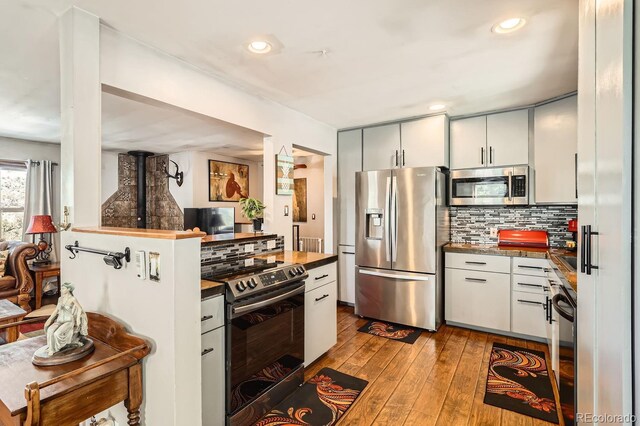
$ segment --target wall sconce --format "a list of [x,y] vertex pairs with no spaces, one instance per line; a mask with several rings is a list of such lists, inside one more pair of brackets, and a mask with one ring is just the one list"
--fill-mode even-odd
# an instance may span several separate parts
[[168,160],[176,166],[176,171],[174,175],[170,174],[167,169],[167,164],[165,163],[164,167],[164,171],[166,175],[167,178],[175,179],[178,186],[178,187],[182,187],[184,177],[184,173],[179,171],[179,167],[177,163],[172,160]]

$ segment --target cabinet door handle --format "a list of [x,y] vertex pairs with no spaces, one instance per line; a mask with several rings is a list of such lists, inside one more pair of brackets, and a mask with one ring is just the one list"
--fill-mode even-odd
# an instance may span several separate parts
[[544,304],[541,302],[525,300],[521,299],[517,299],[518,302],[529,304],[542,305]]
[[493,148],[494,147],[490,146],[489,151],[489,164],[493,164]]
[[204,349],[201,353],[201,356],[204,356],[212,352],[213,352],[214,348],[206,348],[208,349]]
[[213,315],[206,315],[201,318],[201,322],[203,322],[213,318]]
[[467,278],[469,277],[465,278],[466,281],[477,282],[481,282],[483,283],[487,281],[486,279],[472,278]]
[[326,274],[318,277],[315,277],[315,280],[319,280],[325,278],[329,276],[330,275]]
[[486,265],[486,262],[472,261],[465,261],[465,264],[478,265]]
[[600,234],[591,230],[591,225],[582,226],[581,266],[581,272],[591,276],[592,269],[598,269],[598,266],[592,264],[592,236]]
[[316,303],[317,302],[322,300],[330,296],[328,295],[330,294],[326,294],[318,298],[315,298]]
[[402,153],[402,166],[405,166],[406,162],[405,164],[405,151],[403,148]]
[[517,285],[526,286],[530,287],[543,288],[543,286],[542,285],[534,284],[524,283],[518,282]]
[[355,254],[354,252],[348,252],[342,251],[342,254],[356,255]]
[[398,150],[396,150],[395,153],[395,166],[397,167],[399,165],[398,154]]
[[545,268],[541,267],[530,266],[526,265],[517,265],[518,268],[526,269],[543,270],[544,272]]
[[484,147],[481,147],[481,165],[484,165],[484,155],[485,157],[484,151]]

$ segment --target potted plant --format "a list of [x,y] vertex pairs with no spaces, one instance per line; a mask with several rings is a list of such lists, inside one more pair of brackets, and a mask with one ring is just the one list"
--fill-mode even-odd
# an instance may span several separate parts
[[254,232],[262,231],[263,213],[266,207],[261,201],[255,198],[242,198],[239,200],[242,211],[243,216],[253,221]]

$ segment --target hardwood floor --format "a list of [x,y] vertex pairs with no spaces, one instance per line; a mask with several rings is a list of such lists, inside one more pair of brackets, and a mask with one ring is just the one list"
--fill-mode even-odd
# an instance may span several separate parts
[[340,425],[463,425],[532,426],[551,425],[546,422],[488,405],[483,402],[489,359],[493,342],[501,342],[547,352],[546,345],[538,343],[443,325],[437,333],[423,332],[413,345],[357,332],[366,322],[353,314],[353,309],[345,306],[338,306],[338,334],[337,343],[330,351],[306,368],[305,379],[309,379],[322,368],[329,367],[368,380],[369,384],[361,396],[340,421]]

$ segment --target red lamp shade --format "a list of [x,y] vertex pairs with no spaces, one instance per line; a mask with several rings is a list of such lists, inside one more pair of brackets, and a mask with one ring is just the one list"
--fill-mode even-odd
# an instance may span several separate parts
[[56,233],[58,231],[53,224],[52,219],[50,215],[33,215],[31,219],[30,223],[27,229],[26,234]]

